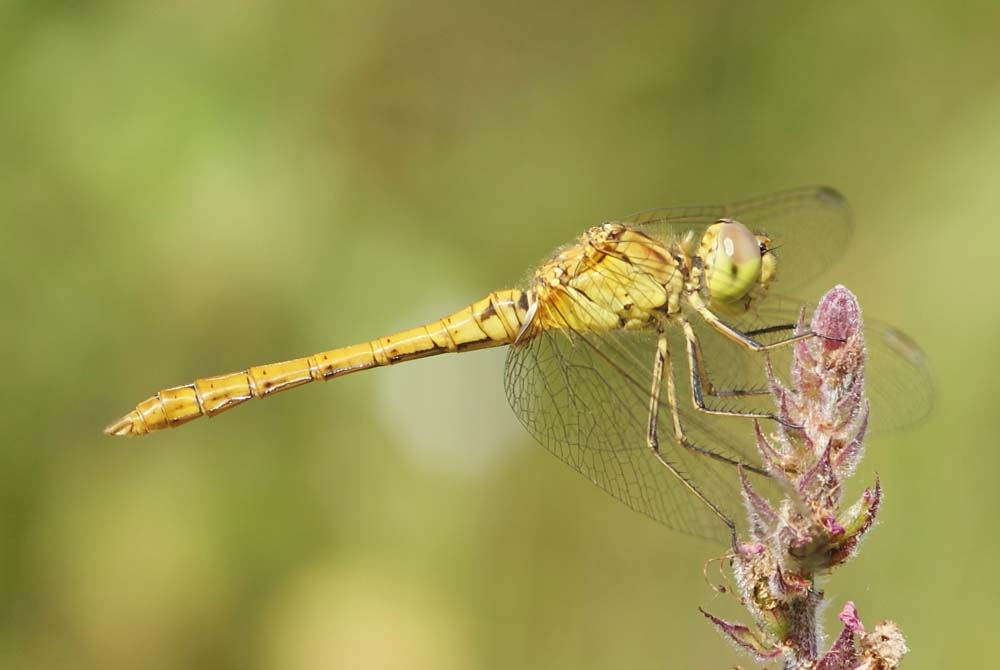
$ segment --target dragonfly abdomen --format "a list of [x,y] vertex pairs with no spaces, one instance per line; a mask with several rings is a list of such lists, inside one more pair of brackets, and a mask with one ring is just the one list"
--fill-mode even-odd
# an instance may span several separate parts
[[133,410],[106,428],[105,433],[113,435],[138,435],[180,425],[202,416],[213,416],[256,397],[264,397],[317,380],[324,380],[367,369],[445,353],[459,352],[514,343],[527,316],[529,305],[528,295],[520,290],[510,289],[494,292],[456,312],[436,321],[367,342],[318,353],[311,356],[249,368],[243,371],[197,380],[189,384],[162,390],[138,404]]

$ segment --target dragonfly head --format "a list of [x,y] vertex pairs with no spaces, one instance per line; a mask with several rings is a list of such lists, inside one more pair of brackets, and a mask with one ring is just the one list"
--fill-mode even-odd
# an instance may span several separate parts
[[708,291],[710,302],[714,308],[726,312],[739,312],[748,310],[752,303],[764,295],[776,272],[777,258],[770,250],[770,239],[763,235],[756,235],[736,220],[721,219],[705,230],[698,252],[705,269],[705,287]]

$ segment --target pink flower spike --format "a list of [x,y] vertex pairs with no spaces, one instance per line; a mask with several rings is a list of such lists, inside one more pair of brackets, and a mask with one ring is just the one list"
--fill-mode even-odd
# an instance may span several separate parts
[[811,581],[794,575],[786,575],[779,565],[775,569],[775,573],[772,580],[772,584],[775,593],[786,597],[797,594],[803,594],[807,592],[812,585]]
[[829,443],[813,466],[798,479],[797,489],[803,499],[816,501],[838,495],[840,483],[835,474],[831,462],[831,446]]
[[762,432],[759,421],[755,420],[754,425],[757,446],[766,470],[774,476],[784,474],[780,465],[782,457],[775,449],[767,438]]
[[721,619],[700,608],[703,615],[711,621],[722,634],[744,651],[760,661],[766,661],[776,657],[781,654],[781,649],[773,646],[759,639],[755,633],[745,625],[731,623]]
[[[741,497],[749,530],[741,530],[728,557],[740,601],[752,618],[749,625],[728,622],[701,611],[727,639],[762,661],[781,656],[785,670],[895,670],[908,647],[894,623],[885,621],[867,633],[853,603],[848,602],[840,613],[843,629],[825,651],[821,624],[824,593],[817,580],[856,555],[862,539],[875,524],[883,493],[878,479],[849,506],[844,504],[844,484],[863,456],[871,409],[866,392],[866,348],[861,309],[854,295],[840,284],[825,294],[809,318],[803,307],[793,333],[800,336],[785,353],[764,356],[765,383],[774,405],[771,425],[754,420],[757,467],[737,466]],[[753,476],[767,474],[770,488]],[[790,368],[778,369],[786,364],[791,353]]]
[[881,503],[881,489],[879,480],[876,478],[874,491],[866,489],[859,501],[854,504],[838,522],[843,526],[845,534],[839,544],[833,548],[830,558],[830,564],[834,565],[842,563],[849,559],[856,550],[861,540],[874,523]]
[[763,541],[770,531],[778,522],[777,514],[769,502],[764,498],[754,491],[742,467],[739,470],[745,509],[750,522],[751,532],[754,540],[759,543]]
[[861,403],[864,396],[865,386],[865,378],[864,369],[860,367],[855,373],[849,384],[843,397],[837,402],[836,409],[837,414],[841,416],[846,416],[853,419]]
[[[794,344],[795,357],[804,365],[811,368],[815,366],[816,362],[808,345],[808,340],[803,340]],[[801,334],[810,330],[806,326],[806,306],[804,305],[800,308],[795,330],[795,334]]]
[[838,616],[844,625],[843,631],[827,653],[822,657],[816,666],[816,670],[855,670],[858,666],[860,658],[854,639],[855,634],[864,635],[864,630],[853,602],[848,601]]
[[863,634],[865,630],[853,601],[847,601],[841,611],[838,615],[838,619],[844,624],[846,629],[850,630],[852,633]]
[[812,330],[823,337],[824,348],[827,350],[838,349],[844,346],[848,340],[858,332],[861,326],[861,310],[853,294],[844,285],[837,285],[823,296],[814,313],[811,324]]
[[859,663],[859,655],[854,640],[854,634],[850,628],[845,627],[838,638],[827,653],[822,657],[816,666],[816,670],[857,670]]
[[893,670],[898,667],[902,657],[908,653],[909,649],[898,626],[893,621],[882,621],[875,625],[872,631],[862,636],[861,643],[861,648],[870,668],[880,670]]
[[757,542],[753,543],[745,543],[738,545],[737,549],[740,555],[747,558],[762,554],[766,550],[766,546],[762,543]]
[[863,454],[865,437],[867,433],[870,409],[866,402],[864,408],[856,434],[852,440],[841,448],[834,458],[834,467],[842,478],[850,476],[854,471]]
[[845,533],[844,527],[840,525],[834,517],[828,516],[823,519],[823,525],[832,536],[836,537]]
[[765,370],[768,381],[768,387],[776,402],[778,418],[787,425],[794,425],[796,422],[793,417],[801,415],[801,409],[796,401],[793,393],[786,387],[775,373],[772,366],[770,356],[765,358]]

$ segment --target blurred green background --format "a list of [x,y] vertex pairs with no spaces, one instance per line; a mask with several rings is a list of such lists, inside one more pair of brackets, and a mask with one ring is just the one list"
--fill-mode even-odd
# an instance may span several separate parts
[[161,386],[363,340],[434,317],[518,280],[553,248],[606,218],[654,206],[729,200],[805,183],[832,183],[849,195],[859,227],[844,261],[800,294],[812,298],[837,281],[850,285],[867,311],[910,331],[929,353],[939,386],[934,414],[916,428],[870,440],[863,479],[879,471],[887,492],[881,522],[856,561],[826,584],[830,624],[846,598],[855,600],[866,623],[893,617],[909,637],[911,669],[972,666],[995,644],[997,589],[989,567],[999,548],[996,431],[987,428],[998,395],[997,180],[1000,175],[1000,12],[996,3],[644,3],[538,7],[531,3],[243,3],[19,2],[0,4],[0,227],[4,370],[0,497],[0,668],[680,668],[749,665],[702,620],[697,605],[734,617],[739,610],[702,581],[702,564],[722,549],[667,531],[617,503],[534,445],[509,410],[502,389],[503,351],[425,360],[301,390],[137,442],[101,436],[103,425]]

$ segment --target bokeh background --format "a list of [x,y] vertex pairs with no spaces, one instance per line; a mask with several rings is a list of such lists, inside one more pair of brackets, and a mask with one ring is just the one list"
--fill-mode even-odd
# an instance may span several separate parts
[[996,3],[603,3],[542,7],[530,3],[12,2],[0,3],[0,231],[4,377],[0,475],[0,668],[721,668],[744,662],[701,618],[697,605],[731,616],[739,610],[702,580],[702,565],[722,549],[665,530],[615,502],[531,442],[507,407],[502,388],[503,351],[430,359],[304,389],[140,441],[106,439],[100,428],[159,387],[362,340],[434,317],[518,280],[552,249],[603,219],[654,206],[734,199],[804,183],[832,183],[850,195],[859,227],[844,260],[800,295],[812,298],[837,281],[850,285],[866,310],[909,331],[927,350],[938,382],[935,413],[917,428],[871,439],[863,479],[879,471],[887,492],[881,523],[856,561],[826,583],[829,621],[847,598],[855,600],[866,623],[893,617],[909,637],[911,669],[973,666],[995,648],[1000,450],[990,422],[999,394],[997,352],[998,179],[1000,175],[1000,12]]

